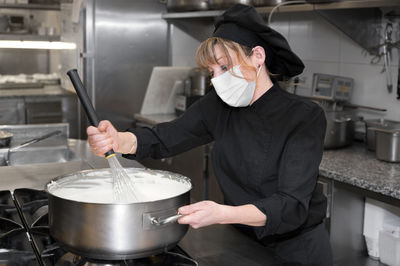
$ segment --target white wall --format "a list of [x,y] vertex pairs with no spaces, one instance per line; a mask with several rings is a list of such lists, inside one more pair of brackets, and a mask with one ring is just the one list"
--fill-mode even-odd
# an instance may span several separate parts
[[[288,40],[292,48],[304,62],[306,68],[301,76],[302,84],[297,88],[297,93],[303,95],[310,95],[313,73],[324,73],[351,77],[355,80],[353,97],[351,103],[388,109],[386,113],[363,111],[358,112],[366,118],[381,117],[400,121],[400,100],[396,100],[396,91],[399,60],[397,49],[393,50],[392,66],[393,92],[389,94],[386,87],[385,73],[381,73],[383,66],[383,57],[380,63],[374,65],[370,63],[372,57],[357,44],[328,22],[313,12],[303,12],[299,13],[276,13],[272,19],[271,27],[283,34]],[[174,26],[171,35],[171,61],[173,66],[196,66],[194,55],[200,42],[178,28]]]

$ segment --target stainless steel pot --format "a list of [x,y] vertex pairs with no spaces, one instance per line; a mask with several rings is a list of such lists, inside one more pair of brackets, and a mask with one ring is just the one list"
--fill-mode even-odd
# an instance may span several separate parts
[[381,129],[391,130],[396,129],[400,129],[400,122],[398,121],[389,120],[383,119],[369,119],[364,121],[365,123],[365,131],[366,135],[365,140],[368,150],[375,151],[376,149],[376,137],[375,130],[376,128]]
[[291,1],[289,0],[253,0],[254,7],[255,6],[275,6],[281,3]]
[[371,128],[371,130],[374,130],[376,138],[375,137],[376,143],[376,157],[381,160],[389,162],[400,162],[400,130],[390,130],[379,128]]
[[209,0],[209,5],[210,9],[226,9],[230,7],[235,4],[253,5],[253,0]]
[[170,12],[194,11],[201,11],[208,10],[208,1],[206,0],[167,0],[167,10]]
[[333,112],[326,112],[327,123],[327,127],[324,142],[324,148],[328,149],[333,148],[338,148],[350,145],[353,143],[354,137],[354,122],[351,117],[347,116],[343,116],[339,113]]
[[[108,169],[100,169],[77,172],[78,173],[61,176],[48,183],[45,188],[49,198],[49,225],[51,235],[67,250],[80,255],[96,259],[117,260],[144,257],[159,253],[175,246],[188,230],[188,226],[175,223],[180,216],[177,212],[178,208],[190,203],[191,182],[187,177],[165,171],[150,171],[161,173],[163,177],[177,180],[181,182],[188,182],[188,191],[180,195],[163,200],[125,204],[113,204],[87,203],[75,201],[59,197],[52,193],[52,188],[58,183],[67,183],[73,180],[84,178],[102,171],[111,171]],[[128,174],[139,170],[149,171],[145,169],[127,168]]]

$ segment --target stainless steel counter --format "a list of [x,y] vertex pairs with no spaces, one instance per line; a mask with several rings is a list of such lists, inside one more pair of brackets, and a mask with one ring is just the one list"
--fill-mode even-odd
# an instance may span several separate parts
[[181,240],[179,244],[189,255],[197,260],[200,266],[263,266],[276,265],[272,253],[261,245],[240,232],[230,225],[215,225],[197,229],[190,229],[186,236]]
[[[13,190],[17,188],[25,188],[44,189],[45,184],[55,177],[73,172],[95,168],[109,168],[108,161],[104,158],[96,156],[92,154],[86,141],[74,139],[69,139],[68,142],[70,149],[82,160],[59,163],[45,163],[14,166],[6,166],[0,167],[0,190]],[[119,156],[121,165],[125,167],[144,167],[136,161],[125,159]]]

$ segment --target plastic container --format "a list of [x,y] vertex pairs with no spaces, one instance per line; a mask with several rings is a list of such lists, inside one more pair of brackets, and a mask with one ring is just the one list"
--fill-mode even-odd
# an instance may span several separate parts
[[385,210],[383,207],[381,202],[368,198],[366,198],[365,201],[364,218],[364,222],[363,233],[366,243],[368,254],[371,258],[375,259],[379,259],[379,232],[382,228],[384,218],[385,214]]
[[400,217],[395,217],[397,218],[392,218],[384,222],[383,227],[379,234],[379,247],[380,261],[390,266],[400,266]]
[[367,197],[365,200],[364,218],[364,222],[363,233],[367,247],[368,255],[372,258],[377,260],[380,256],[379,239],[380,235],[380,231],[383,230],[383,226],[386,221],[390,221],[400,216],[400,208]]

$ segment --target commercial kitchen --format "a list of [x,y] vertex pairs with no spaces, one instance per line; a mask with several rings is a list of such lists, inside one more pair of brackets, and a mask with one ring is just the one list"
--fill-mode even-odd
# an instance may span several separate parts
[[[400,266],[400,1],[386,0],[197,0],[0,0],[0,265],[184,265],[229,266],[279,265],[274,254],[231,224],[217,224],[196,229],[176,222],[180,215],[176,209],[183,205],[208,200],[224,205],[224,197],[217,180],[212,161],[214,141],[169,158],[129,160],[116,153],[117,162],[127,171],[166,175],[173,180],[188,180],[192,187],[181,196],[159,201],[128,204],[95,204],[61,199],[49,193],[49,188],[58,186],[62,180],[82,179],[81,189],[91,184],[91,178],[100,173],[110,176],[110,159],[94,155],[88,143],[87,127],[99,120],[108,120],[122,133],[128,128],[151,127],[183,116],[190,106],[200,100],[212,90],[209,72],[196,65],[196,51],[201,43],[213,34],[215,19],[237,3],[253,6],[266,24],[286,38],[291,48],[305,64],[304,72],[292,78],[278,81],[282,90],[317,104],[323,109],[327,123],[317,184],[317,188],[327,199],[326,215],[322,224],[329,234],[334,266]],[[81,79],[84,92],[97,117],[91,118],[77,94],[76,83],[71,83],[71,72]]]

